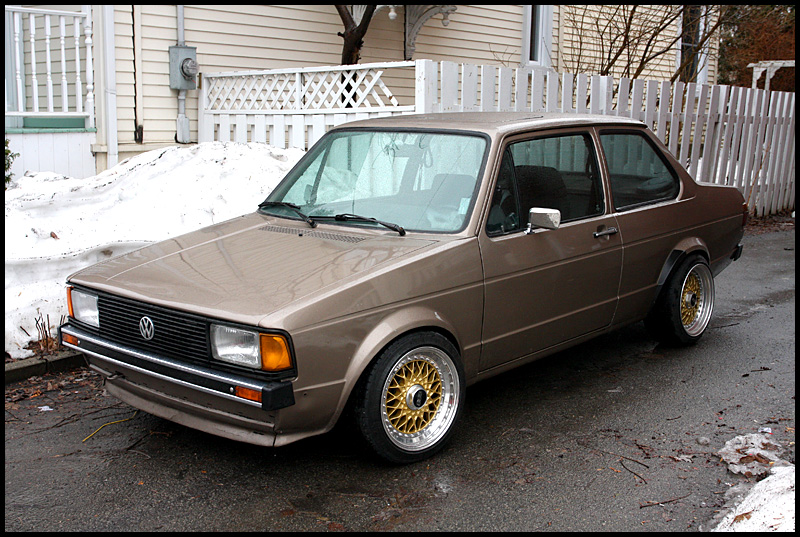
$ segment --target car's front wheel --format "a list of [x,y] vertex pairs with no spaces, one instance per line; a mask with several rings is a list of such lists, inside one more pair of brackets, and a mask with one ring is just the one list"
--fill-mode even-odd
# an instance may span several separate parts
[[648,328],[663,343],[675,345],[683,345],[695,343],[703,334],[709,325],[714,304],[714,281],[712,272],[704,258],[696,254],[686,258],[670,276],[646,321]]
[[397,463],[409,463],[424,459],[439,451],[450,437],[463,405],[465,393],[464,373],[457,350],[448,339],[437,333],[425,332],[411,334],[400,339],[386,348],[368,370],[356,402],[356,419],[361,433],[376,453],[386,460]]

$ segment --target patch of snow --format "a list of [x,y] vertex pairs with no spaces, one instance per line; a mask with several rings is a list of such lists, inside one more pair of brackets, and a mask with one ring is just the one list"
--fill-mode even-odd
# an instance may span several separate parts
[[768,477],[755,484],[750,491],[738,505],[722,519],[722,521],[711,531],[720,532],[761,532],[768,531],[795,532],[795,465],[772,467]]
[[112,168],[93,177],[78,179],[49,172],[35,173],[14,179],[5,192],[5,349],[12,357],[21,358],[33,354],[23,348],[33,339],[37,339],[36,318],[48,319],[53,332],[66,312],[65,280],[70,274],[89,265],[161,240],[253,212],[304,153],[301,149],[278,149],[259,143],[212,142],[188,146],[175,146],[146,152],[126,160]]
[[782,448],[762,434],[753,433],[736,437],[728,441],[718,453],[731,472],[750,477],[768,476],[754,485],[744,483],[732,488],[726,496],[733,505],[712,531],[721,532],[788,531],[795,532],[795,466],[779,458]]

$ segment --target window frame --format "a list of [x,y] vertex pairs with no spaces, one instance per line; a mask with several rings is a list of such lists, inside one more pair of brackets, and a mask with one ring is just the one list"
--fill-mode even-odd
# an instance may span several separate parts
[[[694,71],[690,76],[698,86],[697,90],[699,93],[699,86],[708,84],[711,58],[710,51],[710,45],[708,42],[699,47],[697,54],[697,64]],[[676,22],[678,39],[675,47],[676,51],[674,72],[678,72],[682,63],[683,59],[684,42],[683,37],[683,17],[679,17]],[[707,30],[709,23],[709,12],[703,12],[700,17],[699,24],[699,36],[702,36]],[[697,47],[699,43],[689,43],[688,45],[692,47]]]
[[564,226],[610,215],[608,185],[605,179],[605,166],[600,154],[599,140],[594,136],[595,131],[594,126],[586,126],[555,130],[551,132],[544,131],[521,133],[516,133],[508,136],[500,145],[496,167],[490,185],[486,214],[482,226],[483,231],[488,238],[495,239],[508,236],[526,231],[527,213],[522,213],[520,192],[517,179],[515,174],[513,187],[516,206],[519,213],[520,222],[518,229],[499,232],[488,230],[489,217],[493,204],[495,191],[505,156],[507,152],[513,157],[509,148],[515,144],[539,140],[571,136],[578,136],[588,140],[594,160],[597,176],[595,180],[602,198],[599,202],[602,208],[601,213],[588,215],[561,222],[560,228]]
[[[523,29],[520,67],[526,67],[551,69],[553,49],[553,5],[525,5],[523,11]],[[537,38],[538,58],[531,60],[531,33],[534,17],[536,22],[535,32]]]
[[[679,199],[683,190],[683,183],[680,175],[665,154],[652,138],[649,132],[643,129],[629,128],[611,128],[603,127],[596,129],[598,150],[602,152],[602,167],[606,180],[608,192],[607,196],[610,203],[611,210],[615,213],[622,213],[657,204],[672,202]],[[647,145],[651,148],[670,174],[677,186],[677,193],[672,197],[655,199],[618,208],[614,199],[614,192],[611,173],[606,152],[602,140],[603,134],[632,134],[644,139]]]

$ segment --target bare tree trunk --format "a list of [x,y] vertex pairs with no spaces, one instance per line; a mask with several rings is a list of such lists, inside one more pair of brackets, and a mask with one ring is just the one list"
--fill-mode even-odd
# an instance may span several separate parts
[[341,36],[344,40],[341,59],[341,65],[357,64],[360,58],[360,52],[363,45],[363,38],[367,31],[376,7],[375,5],[368,5],[359,24],[356,24],[346,5],[335,5],[344,26],[344,32],[339,32],[337,35]]

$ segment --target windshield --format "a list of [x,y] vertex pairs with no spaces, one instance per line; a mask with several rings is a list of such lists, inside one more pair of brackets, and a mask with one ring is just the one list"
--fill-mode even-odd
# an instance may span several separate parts
[[[397,225],[410,231],[433,232],[457,232],[464,228],[473,204],[488,142],[480,135],[405,131],[342,130],[332,133],[323,138],[268,197],[267,201],[293,204],[298,210],[314,220],[352,225],[377,225],[372,219]],[[297,213],[279,203],[270,203],[259,208],[264,212],[297,219]],[[336,215],[357,215],[366,219],[335,219]]]

